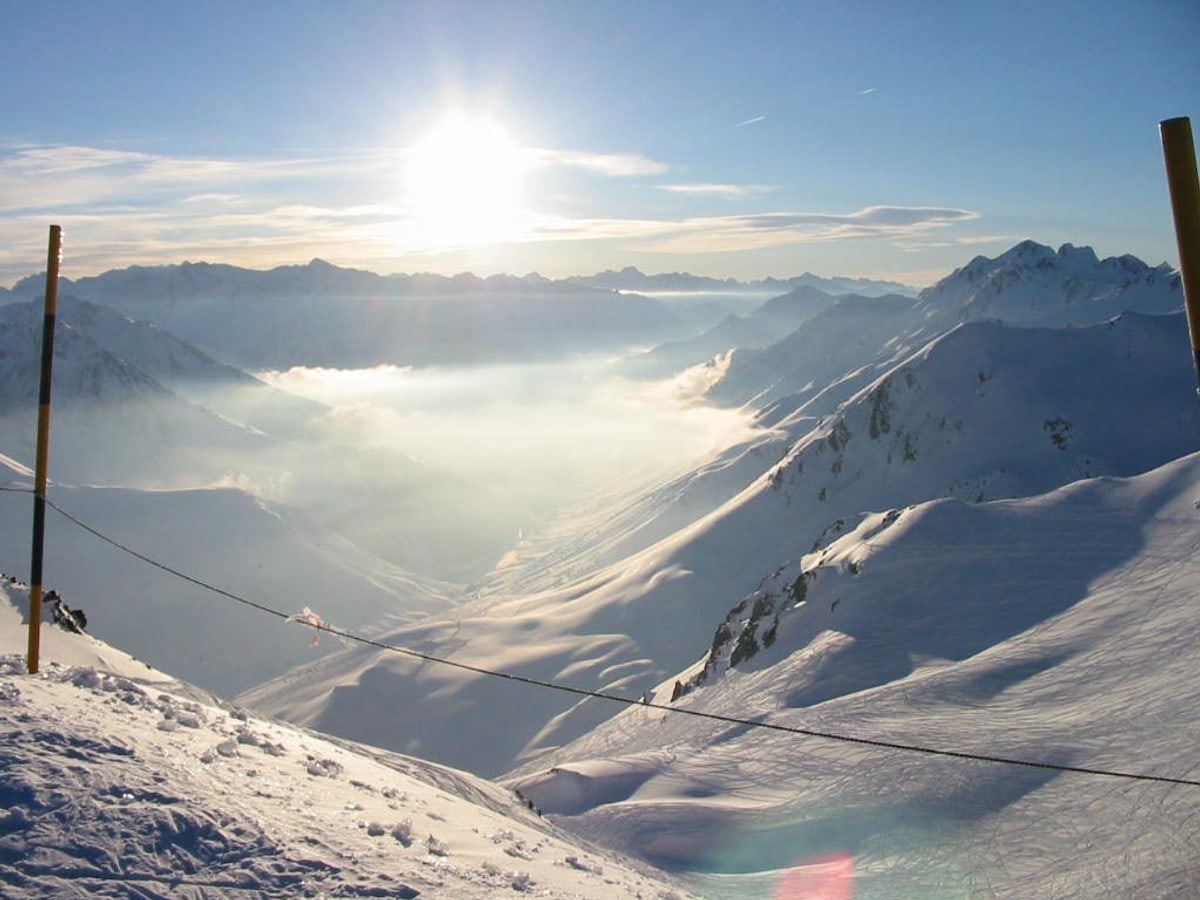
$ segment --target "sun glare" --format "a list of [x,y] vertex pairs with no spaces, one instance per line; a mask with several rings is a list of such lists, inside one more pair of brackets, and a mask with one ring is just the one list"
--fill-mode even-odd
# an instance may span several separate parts
[[521,192],[530,154],[514,142],[502,127],[487,119],[474,119],[459,115],[448,119],[407,152],[405,162],[405,204],[411,215],[412,239],[428,248],[478,245],[512,239],[520,234],[526,218]]

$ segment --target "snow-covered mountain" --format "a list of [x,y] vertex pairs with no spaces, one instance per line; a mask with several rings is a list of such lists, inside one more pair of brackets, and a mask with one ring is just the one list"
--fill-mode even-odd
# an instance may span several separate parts
[[[364,552],[317,525],[298,511],[264,502],[237,489],[151,491],[52,484],[49,499],[79,521],[127,547],[193,577],[211,579],[215,587],[296,615],[306,606],[339,627],[375,630],[447,607],[449,588],[414,576]],[[85,608],[91,632],[156,666],[169,666],[190,682],[227,696],[334,651],[340,644],[328,637],[313,647],[305,630],[215,595],[118,550],[52,509],[47,513],[44,580],[71,604]],[[0,570],[27,572],[33,501],[28,492],[0,491]],[[31,489],[31,473],[0,456],[0,483],[7,488]]]
[[683,899],[686,891],[660,873],[573,839],[529,808],[518,794],[463,772],[322,736],[249,715],[85,635],[71,635],[47,623],[42,629],[40,675],[25,675],[25,588],[5,581],[0,588],[0,891],[13,900],[54,897],[458,897],[531,894],[557,898],[657,897]]
[[[861,387],[863,374],[878,371],[865,367],[868,363],[892,360],[897,352],[897,336],[917,326],[918,316],[912,299],[896,295],[873,297],[845,294],[788,334],[767,347],[734,346],[726,359],[720,361],[721,373],[706,393],[711,401],[724,405],[750,404],[762,409],[783,399],[796,409],[824,393],[838,395],[828,389],[841,383]],[[823,412],[830,412],[837,403],[825,404]],[[843,401],[848,394],[842,392],[837,399]],[[905,342],[903,346],[910,349],[913,342]]]
[[[1182,314],[1164,317],[1126,316],[1110,324],[1078,329],[1013,328],[993,323],[970,323],[954,329],[865,389],[795,443],[781,463],[767,461],[761,477],[726,504],[656,543],[563,588],[460,609],[454,618],[394,631],[387,640],[471,665],[498,668],[579,686],[636,695],[687,665],[710,643],[716,623],[768,573],[852,530],[862,514],[946,496],[981,501],[1039,493],[1084,476],[1136,474],[1194,450],[1200,441],[1200,414]],[[286,677],[246,697],[262,709],[360,740],[420,753],[480,771],[495,773],[581,735],[613,712],[607,706],[548,693],[531,697],[502,683],[360,649],[323,659],[309,674]],[[507,730],[484,748],[458,739],[465,720],[502,715]],[[398,711],[395,721],[372,718],[366,713],[386,696]]]
[[[538,278],[406,275],[382,276],[314,261],[306,266],[286,266],[264,271],[204,263],[129,268],[62,283],[61,290],[163,328],[221,360],[251,370],[278,369],[296,365],[362,367],[387,363],[408,365],[461,364],[553,358],[572,353],[597,353],[656,340],[668,335],[676,319],[666,307],[651,299]],[[20,282],[8,293],[11,298],[27,298],[39,291],[37,277]]]
[[[764,732],[754,722],[966,753],[1197,780],[1200,760],[1186,725],[1200,689],[1189,662],[1200,644],[1189,602],[1200,577],[1192,562],[1200,494],[1200,413],[1177,276],[1126,257],[1099,261],[1091,251],[1023,243],[995,260],[977,259],[917,297],[840,296],[769,347],[739,350],[686,377],[713,384],[711,397],[759,409],[760,432],[643,494],[598,491],[506,556],[467,602],[448,606],[449,589],[396,574],[397,594],[425,613],[370,632],[378,640],[455,664],[360,645],[335,651],[241,694],[251,707],[338,735],[488,774],[502,774],[558,823],[655,864],[705,873],[699,893],[715,897],[818,895],[880,897],[1187,895],[1196,892],[1194,788]],[[271,575],[289,569],[286,596],[337,623],[348,591],[323,580],[320,604],[308,601],[317,571],[347,552],[320,537],[274,554],[255,547],[259,522],[237,524],[251,498],[213,491],[186,506],[199,530],[228,504],[228,539]],[[81,489],[60,494],[64,507],[96,515],[129,509],[103,529],[118,536],[153,494],[112,495]],[[136,540],[166,562],[184,545],[218,546],[211,536],[187,529],[148,533]],[[485,674],[495,671],[649,702],[639,710]],[[302,627],[252,615],[235,646],[277,629],[304,636]],[[670,704],[748,722],[702,722],[671,715]],[[265,506],[282,530],[305,527],[285,509]],[[89,589],[78,584],[65,595],[92,613]],[[377,561],[362,557],[352,569],[372,580]],[[222,586],[244,594],[245,570]],[[229,627],[224,624],[195,645],[207,648]],[[113,564],[109,548],[90,568]]]
[[1090,248],[1076,248],[1068,243],[1057,250],[1026,240],[995,259],[978,257],[910,300],[896,295],[874,298],[844,297],[772,346],[757,349],[751,343],[733,352],[709,391],[710,400],[727,405],[754,404],[760,408],[785,398],[794,408],[821,398],[806,410],[811,414],[825,414],[907,354],[960,322],[997,320],[1013,326],[1060,327],[1098,324],[1127,311],[1149,314],[1167,313],[1182,308],[1181,278],[1164,264],[1153,268],[1131,256],[1099,260]]
[[[112,309],[64,295],[58,301],[58,321],[87,336],[112,354],[136,367],[179,396],[233,421],[279,436],[302,435],[308,420],[327,412],[322,405],[278,389],[240,369],[219,362],[199,349],[150,323],[124,316]],[[40,301],[32,304],[40,316]],[[0,309],[0,322],[7,311]]]
[[624,374],[642,378],[662,378],[717,357],[736,348],[761,348],[775,343],[835,302],[834,296],[811,286],[803,285],[773,298],[746,315],[731,314],[700,334],[687,339],[666,342],[622,361],[619,370]]
[[[56,476],[71,481],[136,484],[170,484],[184,472],[201,481],[220,477],[230,456],[250,458],[269,449],[274,442],[260,431],[184,399],[141,368],[72,324],[71,315],[79,312],[85,321],[92,318],[102,331],[109,325],[97,309],[67,302],[63,320],[56,325],[54,377],[54,414],[51,464]],[[0,420],[3,424],[0,452],[25,461],[34,460],[41,358],[42,314],[39,303],[0,305]],[[192,374],[203,371],[234,386],[231,375],[221,367],[190,359]],[[178,348],[178,355],[150,356],[161,369],[171,367],[171,360],[188,360],[187,348]],[[153,335],[155,342],[141,341],[143,350],[169,342],[165,336]],[[263,395],[277,393],[261,384]]]
[[1170,312],[1182,304],[1180,276],[1165,263],[1153,268],[1130,254],[1099,260],[1091,247],[1078,248],[1066,243],[1057,250],[1026,240],[993,260],[980,256],[918,295],[918,305],[928,319],[970,321],[994,318],[1010,323],[1046,326],[1081,325],[1099,322],[1125,311],[1152,313]]
[[807,273],[787,279],[771,278],[748,281],[741,281],[731,278],[720,279],[683,273],[646,274],[631,265],[619,270],[608,270],[588,276],[574,276],[565,280],[570,283],[611,290],[631,291],[645,293],[678,292],[706,293],[726,291],[754,291],[777,295],[805,287],[816,289],[829,294],[856,293],[872,296],[887,293],[914,293],[913,289],[901,283],[863,278],[828,277]]
[[509,782],[570,830],[662,864],[721,874],[719,897],[763,896],[797,860],[825,861],[838,897],[1182,897],[1200,893],[1197,806],[1200,752],[1193,729],[1200,685],[1191,662],[1200,651],[1198,531],[1200,514],[1200,455],[1193,454],[1131,479],[1087,479],[1039,496],[980,504],[941,500],[872,514],[826,547],[799,555],[764,578],[724,619],[707,654],[653,692],[656,701],[690,710],[779,726],[948,751],[1194,782],[1180,785],[965,759],[842,742],[632,708],[544,758]]

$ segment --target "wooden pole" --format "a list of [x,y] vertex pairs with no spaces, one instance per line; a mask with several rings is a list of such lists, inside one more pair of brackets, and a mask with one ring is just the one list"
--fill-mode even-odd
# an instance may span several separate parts
[[60,225],[51,225],[50,230],[44,308],[36,459],[30,593],[28,649],[27,667],[29,674],[38,673],[39,664],[44,536],[49,440],[51,385],[58,279],[62,250],[62,233]]
[[1200,184],[1198,180],[1195,150],[1190,121],[1186,116],[1160,121],[1160,132],[1165,160],[1170,197],[1173,211],[1187,316],[1197,374],[1200,379]]

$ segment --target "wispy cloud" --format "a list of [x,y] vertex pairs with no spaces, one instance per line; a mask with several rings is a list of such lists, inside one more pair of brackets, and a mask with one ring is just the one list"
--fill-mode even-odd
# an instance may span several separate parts
[[681,220],[649,219],[543,220],[536,237],[543,240],[622,239],[635,242],[637,250],[680,253],[708,253],[742,251],[792,244],[855,240],[880,239],[898,242],[914,239],[921,234],[979,218],[979,212],[953,208],[885,206],[879,205],[844,214],[819,212],[782,212],[712,217],[698,217]]
[[6,153],[0,148],[0,195],[4,200],[2,214],[7,215],[26,209],[78,208],[119,198],[133,199],[137,202],[174,202],[196,194],[213,193],[229,194],[231,186],[252,186],[260,194],[269,185],[290,179],[318,176],[327,178],[362,170],[368,162],[360,156],[346,157],[278,159],[229,159],[185,158],[76,146],[19,147]]
[[629,177],[664,174],[670,169],[666,164],[639,154],[629,153],[604,154],[575,151],[541,150],[536,153],[537,161],[544,166],[560,166],[584,170],[596,174],[612,177]]
[[965,235],[949,236],[938,240],[929,235],[916,235],[910,240],[897,241],[895,246],[906,251],[917,252],[932,249],[986,245],[1006,248],[1026,237],[1025,235],[1003,234],[991,234],[987,235]]
[[738,197],[761,193],[770,189],[760,185],[745,185],[714,183],[678,183],[658,185],[658,189],[672,193],[695,195],[709,195]]
[[34,175],[51,175],[120,167],[140,167],[152,162],[156,157],[146,153],[67,145],[69,146],[44,146],[18,147],[2,161],[3,170]]
[[759,115],[737,123],[735,127],[741,128],[761,122],[766,119],[766,115]]
[[696,252],[720,252],[793,244],[872,239],[895,241],[910,239],[926,232],[977,219],[980,215],[974,211],[952,208],[884,206],[879,205],[844,214],[813,212],[781,212],[696,221],[691,232],[663,241],[659,248]]
[[876,92],[876,88],[872,87],[857,92],[861,95],[868,95],[872,94]]

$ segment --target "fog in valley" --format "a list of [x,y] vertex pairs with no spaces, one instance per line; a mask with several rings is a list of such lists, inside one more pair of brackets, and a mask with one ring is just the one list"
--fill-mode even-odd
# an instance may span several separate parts
[[[664,300],[573,287],[564,296],[522,292],[432,304],[425,296],[388,301],[406,325],[389,330],[362,311],[381,307],[331,291],[321,295],[317,325],[289,314],[287,300],[240,303],[235,288],[210,289],[226,313],[184,321],[174,305],[158,301],[176,289],[170,279],[136,290],[108,284],[118,273],[85,285],[67,287],[56,348],[49,476],[54,483],[159,490],[232,488],[299,511],[379,558],[428,578],[458,584],[478,583],[501,558],[549,524],[677,475],[750,433],[749,413],[714,407],[703,398],[717,370],[701,365],[657,380],[625,378],[621,362],[652,347],[659,336],[696,334],[732,312],[763,302],[761,292],[673,295]],[[33,300],[0,306],[7,353],[0,364],[7,388],[0,397],[1,452],[27,467],[35,460],[40,306]],[[273,281],[295,272],[222,274],[223,279],[260,281],[264,292],[282,290]],[[461,320],[466,303],[496,321],[474,330]],[[319,364],[280,347],[321,347]],[[492,340],[508,349],[502,362],[490,360]],[[451,345],[432,339],[445,331],[461,332]],[[245,337],[257,334],[275,335],[269,347]],[[530,332],[517,324],[542,319],[544,327]],[[78,288],[112,308],[74,296]],[[314,278],[309,266],[294,277]]]
[[607,358],[502,366],[418,369],[390,366],[362,369],[295,368],[258,374],[271,385],[323,404],[326,411],[308,420],[305,452],[284,451],[284,460],[259,482],[239,485],[268,498],[298,506],[368,550],[423,573],[452,580],[477,580],[506,552],[556,518],[612,497],[632,494],[683,471],[751,433],[749,414],[710,406],[702,399],[707,373],[703,366],[667,380],[640,383],[611,375]]

